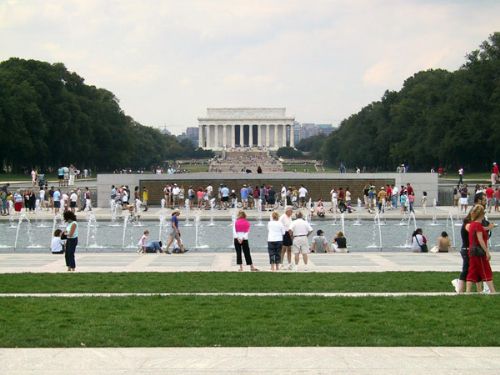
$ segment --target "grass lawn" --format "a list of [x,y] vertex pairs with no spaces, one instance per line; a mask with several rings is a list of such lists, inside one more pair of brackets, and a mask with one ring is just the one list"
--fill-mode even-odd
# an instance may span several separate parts
[[317,173],[315,166],[310,164],[302,165],[304,164],[283,164],[283,168],[285,172],[302,172],[313,173]]
[[[0,298],[0,347],[159,347],[248,346],[500,346],[500,324],[496,324],[500,303],[498,296],[464,295],[460,296],[390,297],[350,297],[286,296],[252,297],[236,296],[103,297],[57,298],[7,297]],[[450,280],[458,276],[458,272],[443,272],[326,273],[239,273],[235,272],[137,273],[0,274],[0,293],[75,292],[358,292],[451,291]]]
[[363,298],[279,297],[175,297],[85,298],[0,298],[0,347],[121,347],[284,346],[500,346],[500,326],[497,315],[500,308],[500,299],[492,296]]
[[[80,273],[40,274],[36,273],[0,274],[0,293],[33,293],[56,292],[178,292],[449,292],[453,291],[450,281],[458,276],[458,272],[408,272],[316,273],[275,273],[263,272],[259,273],[215,272],[150,273]],[[494,278],[498,280],[500,274],[495,273]]]
[[208,172],[208,163],[207,165],[199,164],[182,164],[181,169],[184,169],[191,173],[204,172]]

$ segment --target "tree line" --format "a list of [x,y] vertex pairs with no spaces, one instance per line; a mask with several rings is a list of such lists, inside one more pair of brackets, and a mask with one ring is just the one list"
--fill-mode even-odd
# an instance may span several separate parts
[[85,84],[83,78],[72,72],[68,71],[62,63],[51,64],[39,61],[12,58],[0,64],[0,170],[22,171],[34,167],[44,170],[48,170],[72,163],[82,168],[90,168],[94,170],[109,171],[120,168],[149,168],[160,164],[165,160],[183,157],[197,157],[200,153],[188,140],[178,141],[175,136],[163,134],[157,129],[142,125],[123,112],[116,97],[110,91]]
[[466,55],[466,62],[455,72],[437,69],[418,72],[404,82],[402,89],[398,91],[386,91],[381,99],[366,106],[359,112],[342,121],[338,129],[325,138],[317,137],[301,142],[298,146],[300,150],[313,152],[316,158],[325,160],[328,164],[337,166],[342,162],[351,168],[364,167],[370,170],[395,170],[398,165],[405,163],[410,166],[410,171],[425,171],[441,166],[450,170],[455,170],[462,165],[466,170],[489,171],[492,162],[500,160],[499,146],[500,142],[500,32],[495,32],[474,51]]

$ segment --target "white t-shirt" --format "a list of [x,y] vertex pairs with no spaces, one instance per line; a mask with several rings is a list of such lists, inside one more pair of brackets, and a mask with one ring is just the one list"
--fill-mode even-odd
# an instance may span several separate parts
[[51,252],[61,252],[63,249],[63,239],[62,241],[60,237],[53,237],[51,241]]
[[292,219],[285,214],[282,214],[280,217],[279,221],[284,227],[287,232],[290,228],[291,223],[292,225]]
[[290,229],[293,233],[293,236],[301,236],[308,235],[310,231],[311,233],[313,230],[309,223],[307,222],[303,219],[297,219],[292,222]]
[[[420,251],[421,250],[420,245],[422,245],[424,244],[424,240],[423,235],[419,234],[416,234],[416,236],[412,238],[412,245],[411,249]],[[418,239],[418,243],[417,241]]]
[[336,190],[331,190],[331,193],[330,191],[332,201],[336,201],[337,199],[337,194]]
[[300,188],[299,189],[299,198],[305,198],[308,192],[306,188],[302,187]]
[[350,191],[346,191],[345,193],[346,201],[351,201],[351,193]]
[[180,188],[177,186],[175,186],[172,190],[173,195],[179,195],[180,191]]
[[41,189],[39,193],[39,197],[42,202],[45,198],[45,190]]
[[283,240],[283,235],[285,234],[286,230],[282,223],[279,221],[272,220],[268,222],[268,237],[267,241],[270,242],[278,242]]
[[70,196],[70,201],[73,202],[77,202],[78,198],[77,194],[74,191]]

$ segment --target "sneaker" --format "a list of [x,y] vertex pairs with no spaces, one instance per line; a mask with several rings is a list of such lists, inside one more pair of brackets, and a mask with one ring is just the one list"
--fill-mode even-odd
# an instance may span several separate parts
[[172,254],[168,249],[167,251],[166,249],[165,254],[170,254],[168,255]]
[[454,288],[456,293],[459,293],[459,279],[454,279],[451,281],[451,285],[452,284]]
[[490,294],[491,292],[491,291],[488,286],[484,281],[483,284],[483,294]]
[[293,270],[294,268],[293,264],[291,263],[290,263],[287,268],[289,270]]
[[304,266],[303,271],[307,271],[306,272],[309,270],[307,266]]

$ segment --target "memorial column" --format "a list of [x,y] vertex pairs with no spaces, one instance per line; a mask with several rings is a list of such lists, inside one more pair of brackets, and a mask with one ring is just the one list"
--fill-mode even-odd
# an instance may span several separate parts
[[279,148],[278,139],[278,126],[276,125],[274,125],[274,134],[273,147],[275,148]]
[[270,129],[269,125],[264,125],[266,129],[266,147],[269,148],[270,144],[270,139],[269,141],[270,133]]
[[222,147],[225,149],[227,146],[227,125],[223,125],[223,140]]
[[235,148],[235,125],[230,125],[231,133],[231,147],[234,148]]
[[294,124],[290,125],[290,147],[294,148],[295,147],[294,142],[294,125],[292,125]]
[[282,133],[283,147],[286,147],[287,145],[287,125],[283,125],[281,126],[282,130]]
[[253,125],[249,125],[249,147],[253,147]]

